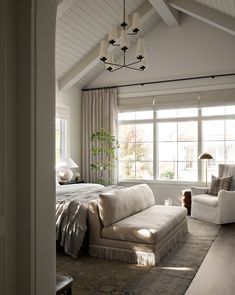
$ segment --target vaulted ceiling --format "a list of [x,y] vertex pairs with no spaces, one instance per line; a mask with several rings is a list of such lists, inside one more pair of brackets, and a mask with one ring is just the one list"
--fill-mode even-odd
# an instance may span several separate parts
[[[104,64],[99,62],[99,45],[101,40],[105,39],[112,25],[120,23],[120,14],[123,4],[123,0],[58,0],[57,22],[56,33],[56,78],[58,82],[58,87],[63,90],[67,89],[75,84],[82,88],[87,85],[101,73],[104,71]],[[169,26],[180,26],[180,14],[185,13],[207,23],[225,31],[235,36],[235,0],[131,0],[126,0],[127,10],[130,17],[133,13],[138,11],[140,14],[142,33],[143,37],[162,20]],[[137,39],[135,36],[131,38],[131,46],[135,45]],[[119,50],[113,50],[115,59],[119,57]]]

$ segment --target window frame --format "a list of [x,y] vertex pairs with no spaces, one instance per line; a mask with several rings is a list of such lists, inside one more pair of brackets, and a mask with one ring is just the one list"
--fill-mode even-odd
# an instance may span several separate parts
[[[128,108],[127,110],[122,109],[119,113],[128,112],[153,111],[153,119],[124,120],[118,120],[117,125],[117,139],[118,137],[118,131],[119,125],[143,124],[152,123],[153,125],[153,180],[143,179],[119,179],[119,171],[118,172],[118,182],[128,182],[132,181],[135,182],[148,181],[146,182],[180,183],[184,182],[193,183],[203,182],[203,164],[201,160],[197,160],[197,165],[198,169],[196,181],[168,180],[159,179],[159,153],[157,152],[159,143],[158,138],[158,123],[167,122],[174,122],[174,123],[194,121],[197,122],[197,147],[198,155],[203,152],[202,131],[203,133],[202,127],[203,129],[202,123],[203,121],[224,120],[235,120],[235,114],[228,114],[224,113],[220,115],[203,115],[202,108],[200,107],[193,107],[197,109],[197,115],[192,117],[184,117],[162,118],[157,118],[157,112],[162,110],[154,108],[150,109],[133,109]],[[224,162],[227,162],[225,154],[224,156]],[[119,159],[118,161],[118,170],[119,170]],[[179,105],[179,109],[183,109]],[[224,144],[226,141],[224,139]],[[177,141],[178,144],[178,138]],[[177,161],[178,164],[178,158]]]
[[[152,124],[154,119],[138,119],[136,120],[122,120],[118,121],[117,128],[117,139],[118,137],[118,133],[120,122],[122,122],[122,125],[129,125],[134,124],[132,125],[143,124]],[[153,170],[154,168],[154,156],[155,152],[154,151],[154,146],[155,142],[154,133],[153,136]],[[133,180],[137,181],[142,180],[146,180],[144,179],[138,179],[134,178],[136,179],[123,179],[120,181],[126,181]],[[118,164],[117,174],[118,176],[118,182],[119,180],[119,157],[117,162]],[[136,174],[136,162],[139,162],[137,161],[133,161],[135,164],[135,176]],[[153,180],[148,180],[150,181],[154,181],[154,170],[153,172]],[[153,134],[154,132],[154,123],[153,125]],[[148,162],[152,162],[150,161],[145,161]],[[118,138],[119,142],[122,142],[119,140]],[[135,143],[136,145],[136,140]]]
[[[61,137],[60,144],[62,145],[61,150],[62,151],[60,156],[61,158],[60,159],[56,159],[56,161],[58,161],[63,158],[68,157],[68,156],[70,153],[70,106],[58,103],[56,105],[55,128],[56,128],[56,120],[58,119],[63,121],[64,123],[63,125],[63,122],[61,126],[63,130],[62,130],[60,134],[62,135]],[[56,149],[56,144],[55,146],[55,151]]]

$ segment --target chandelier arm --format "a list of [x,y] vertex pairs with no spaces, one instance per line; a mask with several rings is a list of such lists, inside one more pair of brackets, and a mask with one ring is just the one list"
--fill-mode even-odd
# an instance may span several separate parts
[[141,62],[140,60],[133,62],[126,65],[126,66],[130,66]]
[[110,72],[114,72],[120,69],[125,68],[125,66],[121,65],[123,66],[121,66],[118,68],[116,68],[110,71]]
[[124,67],[126,68],[139,71],[143,71],[143,69],[135,68],[131,67],[127,65],[127,66]]
[[104,64],[116,66],[123,67],[123,65],[122,64],[112,63],[104,61]]

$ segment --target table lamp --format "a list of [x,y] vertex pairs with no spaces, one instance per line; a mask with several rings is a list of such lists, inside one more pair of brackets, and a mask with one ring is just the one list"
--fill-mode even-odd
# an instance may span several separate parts
[[203,152],[205,153],[201,153],[198,157],[199,160],[206,160],[206,188],[207,186],[207,174],[208,164],[208,160],[214,159],[213,158],[213,156],[207,152]]
[[68,182],[72,180],[73,176],[73,171],[70,169],[74,168],[78,168],[78,165],[70,158],[64,158],[56,165],[56,169],[58,172],[58,176],[60,177],[61,181]]

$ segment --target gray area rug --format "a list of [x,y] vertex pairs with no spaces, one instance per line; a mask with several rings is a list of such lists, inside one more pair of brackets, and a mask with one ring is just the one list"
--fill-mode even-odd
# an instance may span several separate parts
[[169,294],[180,295],[184,294],[199,268],[211,245],[220,230],[221,226],[189,218],[188,223],[189,232],[185,237],[184,241],[180,244],[164,258],[160,262],[156,267],[147,267],[124,263],[99,259],[83,255],[76,259],[62,253],[57,254],[57,272],[70,274],[74,278],[73,291],[73,295],[95,295],[99,294],[120,295],[143,295],[162,294],[167,295]]

